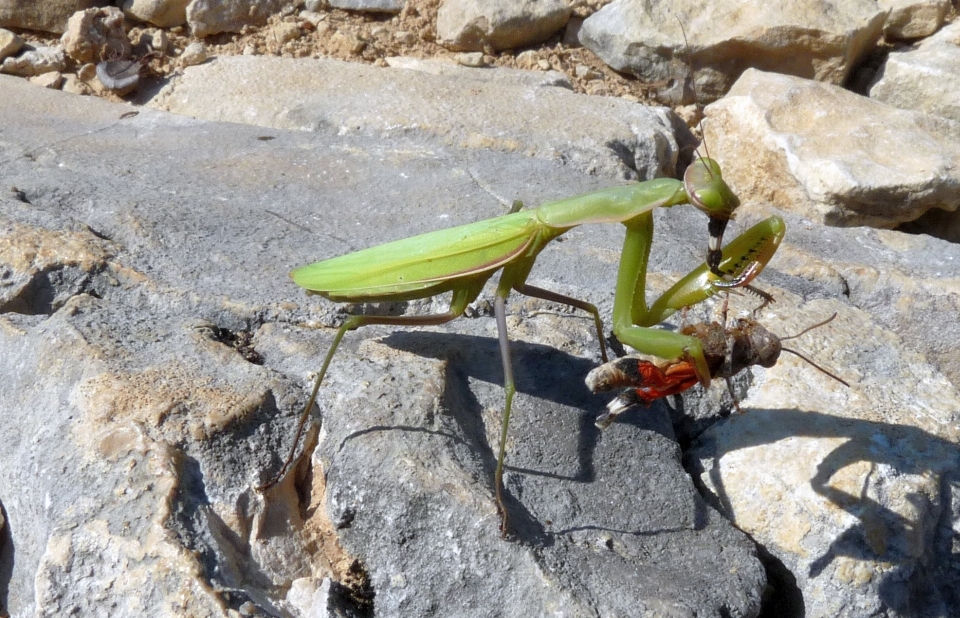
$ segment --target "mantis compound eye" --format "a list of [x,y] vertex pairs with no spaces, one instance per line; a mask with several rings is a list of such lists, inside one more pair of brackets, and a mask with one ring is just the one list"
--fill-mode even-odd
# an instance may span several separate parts
[[735,210],[740,204],[739,200],[727,184],[723,181],[719,166],[714,160],[707,158],[700,158],[692,163],[687,169],[684,175],[684,183],[689,199],[693,205],[713,219],[731,219]]

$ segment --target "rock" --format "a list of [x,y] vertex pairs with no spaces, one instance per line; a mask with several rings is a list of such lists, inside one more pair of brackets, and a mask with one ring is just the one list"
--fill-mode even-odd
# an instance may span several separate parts
[[46,88],[55,89],[59,89],[63,81],[63,75],[60,73],[55,71],[44,73],[27,79],[32,83]]
[[58,47],[38,47],[36,48],[28,48],[17,56],[6,57],[0,65],[0,73],[6,73],[26,77],[38,75],[48,72],[63,71],[66,66],[66,59],[63,50]]
[[180,26],[186,23],[186,9],[191,0],[123,0],[121,7],[126,16],[135,20],[149,23],[162,28],[168,28]]
[[561,30],[565,25],[571,13],[570,5],[562,0],[444,0],[439,9],[437,19],[437,32],[439,44],[456,51],[483,51],[485,47],[497,50],[517,48],[541,42]]
[[960,22],[954,22],[932,37],[922,42],[915,50],[890,53],[869,89],[870,97],[896,107],[933,114],[960,121],[960,53]]
[[[630,102],[575,94],[564,88],[545,87],[537,84],[556,83],[555,76],[524,73],[463,69],[451,75],[434,75],[320,59],[285,59],[243,56],[222,58],[184,72],[147,104],[153,107],[213,120],[253,123],[268,127],[375,136],[415,135],[438,144],[455,145],[469,149],[520,152],[612,178],[634,177],[647,178],[673,174],[680,148],[673,135],[675,116],[664,108],[650,108]],[[471,112],[451,115],[451,104]],[[516,104],[505,108],[505,100]]]
[[[631,615],[639,608],[676,615],[758,615],[765,578],[752,542],[702,502],[682,467],[666,409],[660,406],[601,435],[590,426],[603,401],[575,386],[599,354],[591,320],[553,314],[553,303],[510,301],[518,387],[507,469],[508,502],[518,541],[501,540],[491,494],[493,445],[503,400],[493,319],[463,319],[437,330],[371,329],[348,334],[322,391],[323,431],[309,430],[313,463],[302,457],[298,473],[260,495],[253,488],[277,471],[331,329],[299,326],[337,321],[336,305],[304,296],[285,275],[291,267],[359,246],[488,217],[506,210],[480,183],[534,204],[611,184],[558,163],[508,152],[451,148],[401,133],[389,136],[288,131],[245,126],[193,120],[146,109],[127,119],[128,107],[32,87],[15,78],[0,78],[0,116],[25,119],[4,128],[5,148],[14,155],[4,166],[5,181],[23,187],[32,205],[0,195],[0,254],[7,271],[0,293],[0,418],[9,446],[0,450],[0,490],[17,559],[7,577],[11,615],[227,615],[226,606],[248,614],[308,615],[319,608],[345,604],[353,614],[470,616],[535,615],[554,605],[573,615]],[[623,233],[620,225],[583,226],[555,246],[530,283],[584,294],[608,313]],[[696,211],[673,208],[659,237],[666,247],[703,248],[704,217]],[[658,251],[651,260],[660,273],[678,265]],[[184,135],[204,136],[203,149]]]
[[[786,572],[793,574],[806,616],[857,617],[868,615],[956,615],[959,559],[947,539],[954,538],[960,509],[956,480],[960,471],[960,392],[941,375],[930,369],[922,355],[909,351],[903,340],[880,327],[868,314],[834,299],[804,303],[798,296],[775,290],[778,317],[764,324],[776,333],[796,333],[814,320],[838,312],[836,320],[789,343],[852,382],[848,389],[785,354],[774,368],[762,371],[742,405],[745,411],[711,427],[696,440],[687,456],[699,484],[712,496],[711,504],[763,545]],[[786,607],[782,607],[770,615],[790,615]]]
[[281,45],[287,42],[299,39],[302,35],[300,28],[296,23],[285,22],[281,22],[273,28],[275,39]]
[[399,13],[403,8],[405,4],[405,0],[327,0],[330,7],[363,12],[394,13]]
[[388,66],[399,69],[407,69],[435,75],[444,75],[452,77],[461,77],[466,79],[487,81],[495,83],[510,83],[516,85],[535,88],[544,87],[559,87],[573,91],[573,86],[566,74],[556,71],[545,72],[502,68],[497,68],[495,71],[479,74],[447,59],[423,59],[411,57],[387,57]]
[[461,53],[456,55],[456,60],[459,65],[475,68],[482,67],[486,65],[483,52],[472,52],[468,53]]
[[124,15],[117,7],[106,7],[99,9],[89,9],[75,13],[68,22],[66,31],[61,38],[61,43],[67,56],[79,63],[98,62],[106,60],[119,60],[127,58],[131,51],[131,45],[124,28]]
[[150,47],[155,51],[162,53],[166,51],[169,44],[168,36],[164,30],[155,30],[150,33]]
[[942,26],[951,7],[951,2],[947,0],[878,0],[879,7],[890,12],[884,26],[884,36],[889,40],[922,38],[932,35]]
[[0,61],[8,57],[16,54],[22,47],[24,43],[20,37],[14,33],[4,29],[0,29]]
[[65,74],[63,84],[61,89],[65,92],[80,95],[89,95],[94,93],[94,90],[84,81],[79,78],[79,76],[72,74]]
[[745,72],[726,98],[708,107],[704,131],[711,154],[722,164],[724,177],[745,204],[766,202],[828,225],[893,227],[916,219],[934,207],[953,212],[960,204],[960,124],[938,117],[893,108],[834,86],[793,77],[751,70]]
[[77,73],[78,78],[84,82],[88,82],[92,80],[96,77],[96,65],[92,63],[87,63],[80,67]]
[[239,32],[246,26],[261,26],[267,23],[269,17],[280,12],[288,0],[192,0],[186,7],[186,18],[194,37],[201,38],[222,32]]
[[68,20],[75,12],[94,7],[102,7],[110,4],[109,0],[0,0],[0,27],[5,27],[36,30],[46,32],[61,33],[65,31]]
[[[650,0],[615,0],[585,20],[580,32],[580,41],[616,70],[634,75],[651,84],[664,83],[657,90],[659,100],[674,105],[693,103],[696,97],[702,105],[722,97],[745,70],[751,68],[803,77],[840,85],[874,48],[881,35],[886,13],[872,0],[808,0],[783,4],[759,3],[748,8],[738,1],[705,3],[695,0],[667,3]],[[696,93],[692,86],[691,75],[696,84]]]
[[120,96],[128,94],[136,89],[139,83],[139,72],[142,67],[141,62],[128,60],[117,60],[98,63],[96,67],[96,74],[99,81],[105,88]]
[[195,41],[187,45],[180,57],[179,62],[182,67],[195,66],[204,63],[207,59],[207,54],[205,46],[201,41]]

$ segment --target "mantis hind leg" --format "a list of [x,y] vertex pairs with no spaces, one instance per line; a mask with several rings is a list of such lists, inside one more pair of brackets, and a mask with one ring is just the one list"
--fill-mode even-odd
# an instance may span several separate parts
[[498,338],[501,355],[504,378],[505,402],[503,414],[499,444],[499,450],[494,480],[496,504],[500,517],[500,531],[502,536],[506,536],[507,526],[507,512],[503,498],[503,474],[507,434],[511,412],[513,398],[516,391],[507,331],[505,308],[506,298],[498,294],[494,303],[495,314],[498,330]]
[[353,315],[340,327],[325,357],[320,370],[314,382],[310,397],[300,416],[296,434],[290,450],[281,468],[272,479],[256,488],[260,493],[276,484],[286,475],[293,461],[311,411],[315,403],[320,387],[334,355],[347,331],[370,325],[419,326],[427,326],[444,324],[462,315],[469,303],[475,300],[483,286],[484,280],[477,283],[454,291],[449,311],[440,314],[400,316]]

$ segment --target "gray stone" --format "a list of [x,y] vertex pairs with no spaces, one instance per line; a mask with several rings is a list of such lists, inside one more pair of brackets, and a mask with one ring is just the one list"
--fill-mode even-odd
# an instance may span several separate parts
[[330,7],[363,12],[388,13],[398,13],[404,8],[405,0],[327,0]]
[[[200,67],[189,68],[148,103],[152,107],[205,119],[256,124],[266,127],[319,131],[330,135],[357,134],[380,136],[419,135],[442,145],[523,153],[549,160],[563,160],[578,169],[612,178],[634,177],[647,178],[673,174],[680,148],[673,135],[676,118],[665,108],[651,108],[622,100],[578,95],[565,88],[545,87],[538,84],[555,82],[551,76],[519,77],[530,72],[467,69],[436,75],[327,60],[256,57],[220,57]],[[451,109],[470,110],[451,114]]]
[[287,4],[287,0],[192,0],[186,7],[186,19],[194,36],[201,38],[222,32],[241,32],[245,26],[263,26],[271,15],[280,13],[281,9]]
[[89,8],[105,6],[111,4],[108,0],[0,0],[0,27],[18,28],[51,32],[60,34],[65,31],[68,19],[76,12]]
[[458,51],[484,51],[485,46],[496,50],[516,48],[541,42],[563,29],[571,13],[570,5],[563,0],[445,0],[438,9],[437,28],[438,41],[447,48]]
[[18,55],[5,58],[0,65],[0,73],[4,73],[21,76],[28,77],[48,72],[63,71],[66,66],[66,59],[63,50],[59,47],[38,47],[36,48],[28,48]]
[[807,0],[785,3],[753,3],[746,5],[736,0],[704,3],[698,0],[683,0],[668,3],[655,0],[616,0],[586,19],[580,31],[580,41],[616,70],[635,75],[644,81],[657,86],[659,100],[675,105],[692,103],[697,96],[703,105],[722,97],[746,69],[753,68],[839,84],[843,84],[851,72],[874,48],[881,35],[886,12],[879,9],[875,0]]
[[169,28],[186,24],[186,9],[191,0],[123,0],[121,7],[126,16],[135,20],[149,23],[159,27]]
[[[310,431],[313,473],[292,475],[262,495],[252,489],[277,470],[331,329],[304,326],[337,321],[337,306],[305,297],[285,276],[296,265],[393,238],[494,216],[506,209],[483,185],[532,204],[610,185],[558,163],[507,152],[449,148],[411,136],[334,135],[198,121],[146,109],[126,118],[127,107],[40,89],[11,78],[0,78],[0,115],[24,119],[5,131],[4,181],[20,187],[24,201],[0,195],[0,254],[5,269],[0,296],[0,418],[9,446],[0,452],[0,488],[17,557],[8,582],[12,615],[229,615],[225,607],[295,616],[354,602],[344,588],[368,578],[376,615],[494,616],[505,611],[537,616],[546,607],[562,607],[568,615],[758,615],[765,577],[749,540],[702,502],[685,472],[665,408],[657,407],[600,435],[590,426],[603,401],[573,387],[598,355],[592,321],[553,313],[550,302],[510,302],[518,391],[510,433],[507,484],[515,541],[501,540],[491,494],[493,454],[503,397],[492,319],[465,319],[434,329],[369,328],[349,335],[322,390],[323,432]],[[607,315],[623,233],[619,225],[586,226],[553,247],[530,282],[595,299]],[[652,265],[661,272],[697,265],[687,249],[704,246],[704,217],[690,208],[674,208]],[[229,344],[246,331],[250,347]]]

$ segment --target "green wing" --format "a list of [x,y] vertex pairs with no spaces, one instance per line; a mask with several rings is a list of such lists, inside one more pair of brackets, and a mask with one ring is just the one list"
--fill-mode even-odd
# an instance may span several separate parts
[[520,255],[536,240],[540,224],[534,211],[522,211],[517,213],[400,240],[311,264],[292,271],[290,275],[297,285],[325,296],[342,300],[359,300],[383,297],[417,297],[416,292],[430,290],[432,294],[451,289],[451,283],[492,273]]

